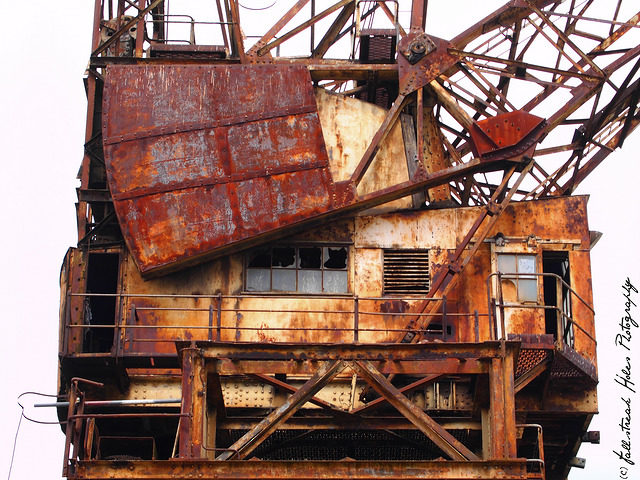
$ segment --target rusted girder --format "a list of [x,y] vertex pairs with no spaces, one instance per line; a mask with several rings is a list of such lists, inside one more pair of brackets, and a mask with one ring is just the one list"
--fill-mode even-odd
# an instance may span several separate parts
[[477,456],[407,398],[395,387],[368,361],[364,360],[351,362],[350,367],[404,416],[409,420],[453,460],[479,460]]
[[[442,376],[438,374],[431,374],[433,375],[428,375],[419,380],[416,381],[397,390],[402,393],[410,392],[415,389],[426,386],[434,382]],[[386,400],[383,396],[369,402],[365,405],[351,411],[352,414],[359,414],[370,411],[381,406],[385,404]]]
[[324,363],[310,379],[286,401],[267,416],[262,421],[215,459],[218,460],[244,459],[272,433],[277,429],[279,424],[283,423],[298,410],[312,397],[344,369],[345,365],[340,359]]
[[229,461],[220,462],[176,460],[162,461],[120,461],[114,462],[101,460],[88,462],[78,462],[68,476],[69,480],[172,480],[178,478],[197,478],[205,480],[295,480],[314,480],[321,478],[328,480],[342,480],[347,478],[355,480],[376,480],[380,479],[407,480],[415,480],[427,478],[439,480],[527,480],[526,459],[496,461],[401,461],[261,461],[257,462]]
[[[111,37],[92,52],[91,56],[94,57],[99,55],[104,52],[119,39],[121,35],[142,20],[143,20],[144,16],[159,5],[159,4],[165,0],[153,0],[148,6],[138,13],[138,15],[122,25]],[[94,39],[96,38],[94,34]]]
[[[397,430],[414,431],[419,429],[407,419],[398,414],[394,416],[360,416],[349,414],[348,416],[336,417],[320,416],[298,417],[294,416],[288,419],[286,423],[278,427],[283,430],[316,430],[320,431],[333,430]],[[229,417],[217,424],[220,429],[237,430],[249,430],[257,425],[264,418],[258,417],[241,416],[243,417]],[[481,430],[481,422],[466,419],[456,420],[441,420],[437,423],[447,430]]]
[[[478,375],[487,374],[488,370],[486,362],[465,359],[448,358],[444,359],[422,360],[396,360],[390,359],[382,361],[372,360],[380,371],[386,374],[402,374],[416,376],[424,375],[424,373],[450,375]],[[220,359],[216,370],[222,375],[241,375],[247,373],[300,375],[312,375],[317,368],[315,360],[284,361],[280,360],[263,360],[259,362],[248,360],[242,360]]]
[[[258,373],[253,373],[251,376],[269,385],[276,387],[276,388],[289,393],[293,393],[297,392],[298,388],[292,386],[271,376]],[[326,410],[331,411],[337,414],[345,414],[346,412],[338,409],[330,403],[315,397],[310,397],[308,402],[321,407]]]
[[[494,341],[478,343],[455,343],[403,344],[399,343],[383,344],[329,344],[307,343],[302,344],[278,343],[216,343],[197,340],[195,344],[203,357],[209,359],[229,359],[235,361],[261,362],[272,361],[288,362],[295,361],[369,360],[374,362],[429,361],[441,361],[455,359],[489,359],[501,356],[501,342]],[[189,346],[189,342],[177,342],[178,351]],[[507,346],[515,348],[520,342],[506,342]]]

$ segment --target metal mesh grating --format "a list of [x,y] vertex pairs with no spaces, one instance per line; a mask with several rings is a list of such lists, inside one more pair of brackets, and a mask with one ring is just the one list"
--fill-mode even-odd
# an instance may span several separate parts
[[383,292],[386,294],[425,294],[429,292],[430,286],[430,276],[429,255],[428,250],[384,250],[383,258]]
[[574,378],[579,379],[585,377],[585,374],[574,366],[570,361],[566,359],[561,356],[557,355],[555,358],[551,368],[551,378],[556,379],[563,379]]
[[[267,460],[340,460],[346,458],[357,460],[432,460],[446,456],[439,448],[419,431],[359,431],[345,430],[341,431],[319,430],[302,433],[298,430],[277,430],[254,452],[255,457]],[[479,432],[464,430],[451,430],[451,434],[470,448],[477,449],[482,445]]]
[[530,349],[522,348],[519,354],[515,374],[516,378],[519,377],[533,368],[546,359],[549,354],[549,350],[539,349]]

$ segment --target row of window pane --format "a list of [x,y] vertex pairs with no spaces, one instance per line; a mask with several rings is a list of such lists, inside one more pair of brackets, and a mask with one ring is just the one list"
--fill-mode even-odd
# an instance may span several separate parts
[[262,249],[251,253],[248,262],[248,268],[290,268],[313,269],[337,269],[346,270],[347,264],[347,247],[275,247],[268,249]]
[[347,247],[298,247],[281,246],[258,250],[251,253],[247,260],[246,291],[266,291],[316,293],[344,293],[348,292],[347,267]]

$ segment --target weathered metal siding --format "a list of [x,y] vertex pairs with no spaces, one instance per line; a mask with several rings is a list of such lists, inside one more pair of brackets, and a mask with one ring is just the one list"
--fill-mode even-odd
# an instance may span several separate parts
[[[174,340],[203,340],[219,338],[224,341],[279,342],[349,342],[354,340],[355,308],[353,296],[359,297],[358,342],[394,342],[399,340],[418,301],[405,298],[370,299],[383,296],[382,256],[384,248],[428,249],[432,273],[449,262],[448,258],[468,226],[480,212],[476,208],[408,212],[358,217],[303,233],[282,242],[339,242],[350,246],[348,274],[349,295],[333,297],[275,293],[244,293],[244,254],[235,254],[154,279],[144,279],[131,258],[126,256],[121,265],[123,297],[120,301],[123,352],[131,353],[175,354]],[[532,253],[538,255],[538,272],[542,271],[541,252],[547,249],[568,249],[571,268],[571,285],[587,303],[591,303],[588,227],[582,219],[586,218],[586,197],[577,197],[522,203],[508,207],[490,234],[490,238],[499,232],[511,239],[504,251]],[[491,338],[492,328],[488,321],[487,277],[495,270],[495,246],[489,242],[482,245],[447,298],[446,312],[469,314],[451,317],[446,321],[452,328],[451,340],[463,342],[483,341]],[[506,316],[507,334],[545,334],[545,327],[541,279],[538,283],[538,304],[533,308],[509,308]],[[64,285],[75,293],[84,291],[84,260],[81,251],[72,249],[67,260],[69,275]],[[593,313],[572,297],[573,317],[593,337]],[[595,364],[595,346],[592,340],[575,328],[575,350]],[[78,325],[84,324],[83,297],[69,298],[65,321]],[[72,352],[80,352],[82,347],[81,329],[70,329],[68,341]],[[538,239],[536,245],[528,246],[525,241],[530,234]],[[438,315],[432,319],[439,324],[443,319]],[[541,223],[539,217],[553,220]],[[477,321],[473,314],[476,309],[479,315]]]
[[375,216],[365,216],[356,218],[356,228],[354,240],[356,248],[427,248],[456,249],[456,235],[459,231],[456,212],[452,209],[436,210],[408,212],[400,212],[391,214]]
[[[385,117],[388,111],[376,105],[353,98],[327,92],[325,89],[316,89],[315,93],[319,116],[329,159],[329,163],[334,182],[348,180],[360,161]],[[359,195],[375,192],[409,180],[402,129],[398,121],[381,144],[377,153],[357,189]],[[369,213],[401,208],[411,208],[411,200],[409,196],[372,209]]]
[[[588,197],[578,196],[512,204],[503,212],[490,237],[500,232],[506,237],[518,237],[523,239],[519,242],[511,242],[505,252],[527,252],[538,255],[538,272],[542,272],[541,255],[543,251],[563,249],[569,253],[571,277],[571,287],[588,303],[592,306],[591,276],[589,255],[590,241],[586,211]],[[456,289],[461,298],[459,308],[464,311],[470,311],[482,304],[482,309],[486,310],[486,293],[479,285],[492,270],[487,268],[486,260],[490,254],[488,245],[480,250],[469,266],[473,270],[465,270]],[[537,334],[544,333],[544,311],[540,309],[522,309],[512,308],[508,316],[509,332],[519,334],[526,333]],[[573,316],[590,335],[595,337],[594,318],[593,313],[581,302],[572,295],[572,308]],[[576,338],[575,349],[595,365],[595,343],[576,328]],[[459,240],[475,218],[475,209],[457,209]],[[528,247],[524,241],[530,234],[539,239],[533,246]],[[542,279],[538,286],[539,294],[538,303],[542,305]],[[484,274],[480,276],[478,267],[484,268]],[[461,328],[462,331],[470,332],[472,330]]]
[[[429,248],[433,272],[448,262],[447,255],[453,252],[479,214],[479,208],[465,208],[393,214],[356,218],[355,251],[362,252],[355,266],[366,273],[366,279],[356,281],[370,295],[382,295],[382,277],[374,272],[381,269],[380,254],[376,254],[376,248]],[[506,237],[517,237],[519,241],[511,241],[504,251],[537,254],[537,271],[542,272],[542,252],[549,249],[565,249],[570,255],[572,288],[588,303],[592,304],[590,280],[589,245],[590,240],[586,217],[586,197],[571,197],[513,204],[502,213],[489,238],[500,232]],[[481,341],[490,337],[490,328],[487,322],[488,300],[485,280],[495,269],[491,244],[486,242],[469,263],[448,298],[447,307],[462,313],[473,313],[476,309],[481,315],[478,328],[478,337]],[[538,308],[508,308],[506,314],[507,332],[517,334],[545,334],[545,327],[542,292],[542,279],[538,283]],[[572,297],[573,316],[590,335],[594,337],[593,313],[576,298]],[[474,317],[469,316],[456,318],[455,338],[459,341],[476,341]],[[595,364],[595,343],[576,328],[575,349]],[[535,245],[527,247],[526,240],[530,234],[537,238]]]
[[[61,277],[61,295],[65,297],[64,309],[61,313],[60,321],[62,326],[66,327],[66,334],[60,337],[61,341],[61,350],[67,353],[80,353],[82,350],[84,330],[76,327],[85,324],[85,298],[81,296],[75,296],[71,294],[86,292],[86,253],[76,248],[70,248],[65,257],[64,266]],[[66,290],[62,290],[63,286]]]
[[[132,258],[128,257],[124,264],[125,270],[125,279],[123,293],[130,295],[141,295],[137,297],[127,296],[124,300],[124,312],[127,318],[127,323],[136,327],[127,330],[124,340],[124,347],[126,352],[137,352],[175,354],[174,339],[181,338],[188,340],[207,340],[209,336],[210,308],[217,309],[218,294],[239,293],[242,287],[242,259],[236,256],[229,256],[154,279],[143,279]],[[153,297],[159,294],[169,294],[173,297]],[[135,319],[130,317],[135,306]],[[167,328],[173,326],[184,326],[181,328]],[[146,328],[158,325],[159,328]]]
[[[593,306],[593,299],[591,269],[590,257],[589,250],[573,250],[569,254],[569,259],[571,266],[571,285],[589,305]],[[591,336],[595,338],[595,317],[592,311],[587,308],[583,303],[574,301],[572,304],[572,315],[579,323]],[[575,344],[574,349],[586,358],[590,360],[593,365],[597,367],[597,359],[594,341],[586,336],[585,333],[578,329],[574,329],[575,339]]]
[[[482,339],[491,338],[491,326],[486,315],[488,309],[486,285],[485,278],[491,270],[491,249],[488,244],[482,246],[471,261],[465,268],[464,274],[459,277],[458,284],[450,296],[457,303],[457,311],[471,313],[476,310],[484,316],[479,316],[477,338]],[[463,342],[476,342],[475,322],[473,317],[457,317],[456,322],[456,340]],[[441,255],[441,260],[446,262],[446,255]]]

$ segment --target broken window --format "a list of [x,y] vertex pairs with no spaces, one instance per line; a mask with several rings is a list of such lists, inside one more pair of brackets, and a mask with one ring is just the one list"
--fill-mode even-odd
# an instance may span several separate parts
[[251,292],[269,292],[329,293],[348,293],[348,274],[347,270],[348,248],[344,246],[287,246],[281,245],[252,251],[246,259],[245,290]]
[[384,250],[383,255],[383,291],[384,295],[391,294],[403,295],[410,294],[416,294],[423,295],[429,292],[430,286],[430,275],[429,254],[428,250]]
[[497,258],[498,270],[502,275],[502,293],[504,301],[521,303],[530,302],[537,302],[538,298],[538,293],[537,276],[528,274],[537,274],[537,266],[536,255],[524,254],[498,254]]

